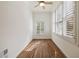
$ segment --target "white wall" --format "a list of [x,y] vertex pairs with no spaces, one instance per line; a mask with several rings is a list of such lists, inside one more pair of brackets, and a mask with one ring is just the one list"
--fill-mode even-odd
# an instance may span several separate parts
[[[33,14],[33,38],[36,39],[47,39],[51,38],[51,12],[33,12],[32,16]],[[44,33],[40,34],[35,33],[37,32],[36,27],[37,22],[38,22],[41,21],[45,23],[44,26]]]
[[6,48],[8,49],[8,57],[14,57],[15,58],[21,51],[32,39],[32,13],[30,8],[31,6],[30,7],[29,2],[0,2],[0,51],[1,51]]
[[3,32],[3,25],[2,27],[4,18],[5,14],[4,16],[5,11],[5,7],[2,7],[2,4],[4,3],[0,2],[0,52],[4,51],[2,50],[6,48],[6,46],[7,42],[2,38],[4,38],[3,35],[4,35]]
[[[68,38],[63,39],[63,37],[61,36],[59,36],[55,34],[52,32],[52,39],[55,43],[61,50],[67,57],[73,58],[76,57],[74,58],[79,58],[79,47],[73,44],[72,44],[69,42],[65,40],[66,39]],[[79,11],[79,6],[78,7],[77,5],[78,9],[77,14]],[[79,21],[79,18],[78,18],[77,17],[77,21]],[[78,4],[79,5],[79,1]],[[78,16],[79,17],[79,14]],[[52,19],[53,21],[53,18]],[[53,23],[53,22],[52,21],[52,23]],[[78,24],[79,24],[79,23],[78,22]],[[52,28],[53,28],[53,27],[52,26]],[[53,30],[52,29],[52,31],[53,31]],[[79,35],[79,32],[78,33]],[[78,41],[79,41],[79,40],[78,39]]]
[[61,50],[66,56],[70,58],[75,58],[73,57],[78,58],[79,58],[79,47],[75,46],[77,45],[72,44],[69,42],[63,39],[63,37],[58,36],[54,34],[52,35],[52,39],[59,48],[60,50],[61,48]]

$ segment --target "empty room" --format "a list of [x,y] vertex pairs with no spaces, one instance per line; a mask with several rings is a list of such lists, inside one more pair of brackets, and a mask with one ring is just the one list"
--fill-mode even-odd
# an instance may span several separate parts
[[79,1],[48,1],[42,0],[44,1],[0,1],[0,58],[79,58]]

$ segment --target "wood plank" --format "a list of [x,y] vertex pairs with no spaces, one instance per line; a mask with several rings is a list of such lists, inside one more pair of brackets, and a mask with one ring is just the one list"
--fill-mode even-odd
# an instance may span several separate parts
[[27,48],[26,46],[25,49],[16,57],[19,58],[65,58],[66,57],[61,51],[55,44],[51,39],[34,39],[28,44]]

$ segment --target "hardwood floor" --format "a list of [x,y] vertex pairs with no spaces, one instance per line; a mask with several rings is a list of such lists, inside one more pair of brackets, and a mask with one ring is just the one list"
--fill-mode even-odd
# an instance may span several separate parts
[[33,39],[29,44],[26,48],[25,46],[25,49],[16,57],[19,58],[65,58],[66,57],[54,43],[51,39]]

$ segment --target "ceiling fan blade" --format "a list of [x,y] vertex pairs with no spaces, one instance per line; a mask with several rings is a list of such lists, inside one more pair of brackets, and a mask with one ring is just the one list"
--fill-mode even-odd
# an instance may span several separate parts
[[34,7],[38,7],[40,5],[38,4]]
[[54,4],[51,2],[45,2],[45,4]]

